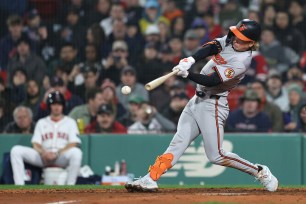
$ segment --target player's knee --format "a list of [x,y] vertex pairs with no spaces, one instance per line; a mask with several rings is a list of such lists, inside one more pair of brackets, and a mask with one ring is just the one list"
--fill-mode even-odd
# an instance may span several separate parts
[[10,153],[11,157],[13,156],[20,155],[22,152],[22,148],[24,148],[20,145],[16,145],[11,149]]
[[81,150],[79,149],[81,148],[73,147],[71,150],[71,154],[73,159],[76,159],[81,160],[82,158],[82,154],[83,154]]
[[219,165],[220,165],[221,158],[219,157],[221,156],[208,156],[209,161],[214,164]]

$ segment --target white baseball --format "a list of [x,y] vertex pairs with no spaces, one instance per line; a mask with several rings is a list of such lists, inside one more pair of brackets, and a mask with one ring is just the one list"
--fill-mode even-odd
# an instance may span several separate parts
[[126,95],[131,93],[131,88],[128,86],[123,86],[121,89],[122,94],[125,94]]

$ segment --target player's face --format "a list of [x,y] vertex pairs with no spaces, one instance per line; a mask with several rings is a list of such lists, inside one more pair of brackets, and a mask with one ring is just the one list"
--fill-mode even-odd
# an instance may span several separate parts
[[250,42],[241,40],[239,38],[235,37],[233,39],[233,46],[235,50],[240,51],[246,51],[250,49],[250,46],[251,48],[254,44],[254,42]]
[[109,129],[112,125],[114,121],[114,115],[106,114],[98,114],[97,117],[97,121],[100,128],[105,129]]
[[243,107],[244,112],[246,112],[250,114],[257,112],[258,105],[258,101],[250,100],[245,100],[243,103],[242,109]]
[[62,115],[63,111],[63,105],[61,104],[59,104],[55,103],[57,104],[52,104],[50,107],[51,111],[51,115],[54,116],[58,116]]
[[16,118],[15,119],[17,124],[19,128],[24,129],[29,127],[31,123],[31,121],[32,121],[30,116],[27,110],[25,109],[20,109],[16,115]]

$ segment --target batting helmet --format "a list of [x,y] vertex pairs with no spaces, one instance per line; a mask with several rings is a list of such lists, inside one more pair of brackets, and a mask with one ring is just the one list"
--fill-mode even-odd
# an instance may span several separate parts
[[48,108],[49,106],[49,109],[52,104],[57,104],[55,103],[62,104],[65,108],[65,101],[64,96],[58,91],[54,91],[56,92],[53,92],[48,95],[47,102]]
[[228,33],[228,39],[231,39],[233,35],[234,35],[241,40],[246,41],[257,41],[260,39],[261,29],[260,25],[255,21],[253,20],[248,19],[244,19],[240,21],[239,21],[237,25],[236,26],[232,26],[228,29],[230,29]]

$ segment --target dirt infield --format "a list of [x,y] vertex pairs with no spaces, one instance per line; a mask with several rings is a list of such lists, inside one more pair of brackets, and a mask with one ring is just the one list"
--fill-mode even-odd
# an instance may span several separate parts
[[270,203],[284,203],[288,204],[293,203],[306,203],[306,188],[280,188],[277,192],[271,193],[262,189],[250,188],[194,188],[176,189],[162,188],[156,193],[129,193],[124,189],[107,189],[69,190],[64,189],[56,190],[52,189],[34,190],[0,190],[0,203],[3,204],[11,203],[32,204],[40,203],[45,204],[65,204],[71,203],[102,204],[113,204],[122,203],[126,204],[143,203],[157,203],[161,204],[166,203],[203,203],[207,202],[234,203]]

